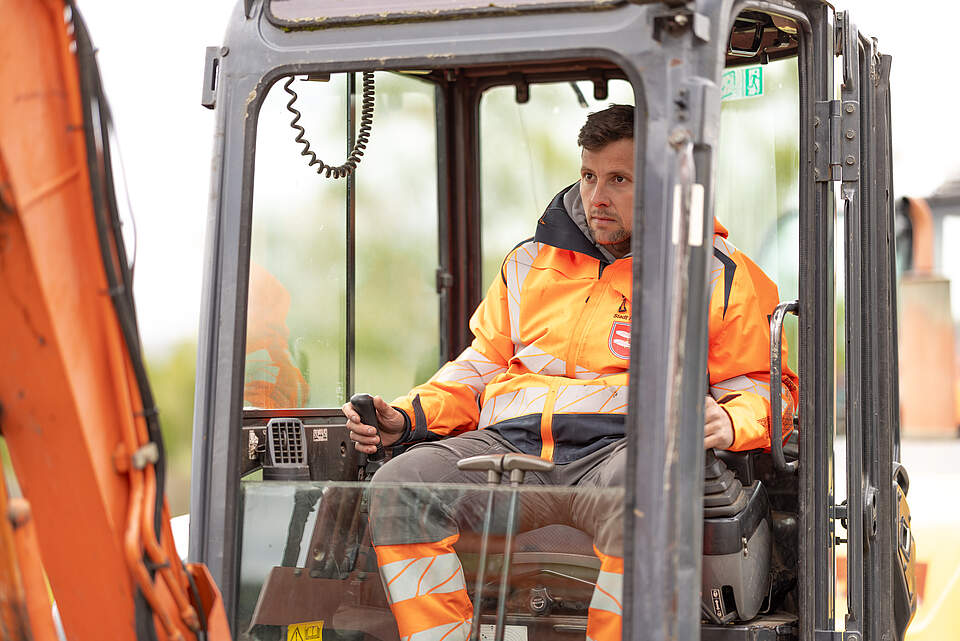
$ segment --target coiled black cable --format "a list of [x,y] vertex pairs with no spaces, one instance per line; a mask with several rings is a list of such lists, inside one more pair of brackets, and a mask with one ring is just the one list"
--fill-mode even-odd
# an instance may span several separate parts
[[310,147],[310,143],[306,138],[306,132],[303,126],[298,123],[302,113],[293,106],[298,98],[297,94],[290,86],[296,77],[290,76],[285,83],[283,88],[291,97],[285,107],[295,116],[290,123],[291,128],[298,132],[294,142],[304,145],[301,155],[309,157],[308,167],[317,166],[317,173],[325,172],[325,177],[336,179],[350,175],[356,168],[362,157],[370,136],[373,121],[375,89],[373,72],[362,72],[362,100],[360,121],[356,139],[352,149],[344,163],[338,166],[331,166],[320,160]]

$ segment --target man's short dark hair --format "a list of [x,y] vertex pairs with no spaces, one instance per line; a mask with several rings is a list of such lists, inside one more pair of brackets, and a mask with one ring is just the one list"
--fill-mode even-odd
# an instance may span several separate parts
[[590,151],[598,151],[610,143],[624,139],[633,139],[634,133],[634,107],[630,105],[614,104],[607,108],[589,115],[578,136],[578,145]]

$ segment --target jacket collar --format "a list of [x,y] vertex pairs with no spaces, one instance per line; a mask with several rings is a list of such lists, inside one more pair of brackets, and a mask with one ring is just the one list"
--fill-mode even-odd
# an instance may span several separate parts
[[584,232],[574,221],[564,205],[564,198],[568,192],[577,188],[579,183],[575,183],[557,194],[539,219],[534,241],[544,243],[562,249],[569,250],[589,256],[604,263],[611,263],[608,259]]
[[714,218],[714,235],[718,235],[724,238],[728,238],[728,231],[720,222],[715,216]]
[[[558,192],[539,219],[534,241],[587,255],[606,264],[614,262],[600,250],[586,231],[579,226],[575,221],[572,213],[568,211],[565,202],[565,197],[573,190],[578,188],[579,181]],[[727,229],[714,216],[714,235],[727,238],[729,233]]]

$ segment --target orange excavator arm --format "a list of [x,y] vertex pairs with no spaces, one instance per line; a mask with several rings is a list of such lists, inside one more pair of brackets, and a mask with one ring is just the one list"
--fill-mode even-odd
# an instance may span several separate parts
[[[0,424],[24,498],[10,501],[1,482],[0,635],[5,639],[49,639],[51,634],[51,591],[69,640],[228,639],[229,631],[218,592],[204,566],[183,566],[175,550],[164,492],[163,442],[142,358],[132,295],[132,284],[116,212],[108,141],[109,115],[87,31],[71,2],[60,0],[0,0],[0,233]],[[41,579],[45,570],[50,593]]]

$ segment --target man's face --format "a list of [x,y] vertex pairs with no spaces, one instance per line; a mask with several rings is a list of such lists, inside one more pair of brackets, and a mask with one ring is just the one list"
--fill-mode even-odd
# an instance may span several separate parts
[[634,187],[634,139],[621,139],[594,151],[583,148],[581,156],[580,191],[587,218],[587,222],[597,244],[602,245],[615,256],[619,258],[629,253],[633,219]]

